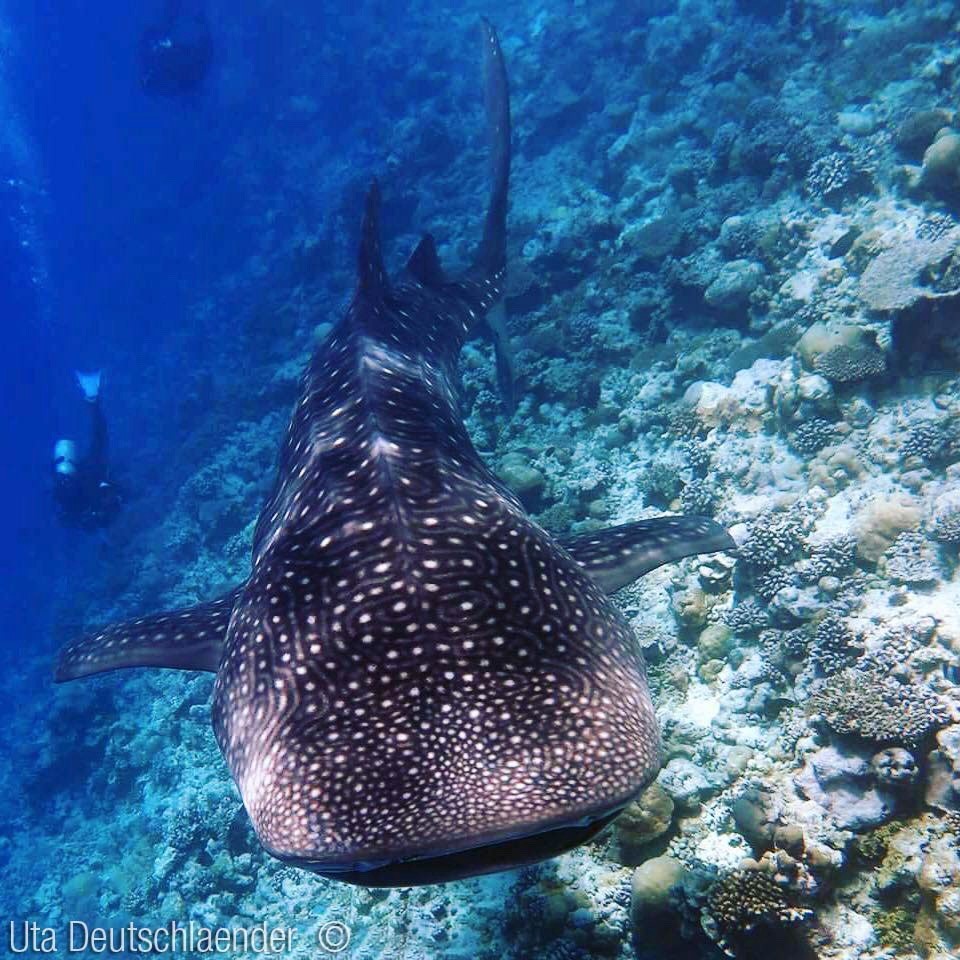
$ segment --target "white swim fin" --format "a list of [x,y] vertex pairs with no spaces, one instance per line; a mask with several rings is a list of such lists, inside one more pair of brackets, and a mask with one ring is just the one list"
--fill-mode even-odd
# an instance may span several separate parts
[[94,402],[98,399],[101,385],[101,372],[100,370],[88,373],[84,373],[80,371],[74,371],[78,384],[83,392],[86,400],[90,402]]

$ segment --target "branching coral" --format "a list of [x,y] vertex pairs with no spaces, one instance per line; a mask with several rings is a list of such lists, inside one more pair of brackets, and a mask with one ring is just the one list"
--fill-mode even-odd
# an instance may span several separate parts
[[937,464],[950,460],[955,451],[957,437],[954,429],[945,423],[934,420],[927,420],[916,423],[911,429],[901,447],[901,453],[906,458],[915,457],[929,464]]
[[802,514],[798,509],[776,513],[768,513],[758,518],[750,525],[747,538],[740,546],[739,557],[741,561],[759,570],[766,570],[792,560],[803,547],[805,522]]
[[960,544],[960,506],[953,506],[944,510],[932,519],[932,532],[935,539],[939,542],[954,545]]
[[814,161],[810,168],[805,181],[806,191],[814,198],[832,206],[837,206],[845,200],[869,190],[873,186],[869,172],[862,164],[859,159],[849,154],[833,152]]
[[857,541],[854,536],[847,534],[842,534],[820,543],[812,547],[812,555],[808,563],[809,570],[814,579],[829,576],[838,576],[851,570],[854,566],[856,561]]
[[930,584],[938,580],[941,574],[939,562],[932,547],[921,534],[914,532],[906,532],[899,535],[884,557],[886,574],[893,582],[912,585]]
[[767,933],[797,924],[810,916],[810,911],[791,904],[782,890],[767,874],[758,870],[741,870],[719,881],[709,893],[705,910],[709,921],[705,925],[729,955],[736,956],[741,943],[759,930]]
[[789,437],[790,442],[801,454],[810,455],[814,454],[832,442],[835,436],[835,426],[829,421],[822,418],[814,418],[798,425]]
[[834,733],[852,736],[880,745],[895,744],[911,747],[919,744],[950,720],[947,706],[928,688],[917,684],[903,683],[891,677],[860,667],[848,667],[826,681],[811,697],[810,707]]
[[755,600],[751,598],[735,606],[724,614],[724,622],[737,634],[748,634],[757,632],[768,625],[769,617],[766,610]]
[[885,356],[879,350],[866,344],[849,345],[845,344],[838,344],[817,357],[814,365],[816,370],[833,382],[842,383],[862,381],[883,373],[886,368]]
[[843,619],[835,614],[828,614],[817,626],[815,636],[811,646],[811,657],[821,675],[831,675],[837,673],[849,665],[863,652],[863,648]]

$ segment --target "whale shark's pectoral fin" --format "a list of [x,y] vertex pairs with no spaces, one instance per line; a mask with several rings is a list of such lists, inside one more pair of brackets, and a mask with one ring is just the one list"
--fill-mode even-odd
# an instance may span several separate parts
[[122,668],[147,666],[216,672],[231,615],[241,588],[237,588],[219,599],[189,607],[117,623],[68,645],[61,651],[55,673],[55,681],[61,682]]
[[736,551],[736,543],[727,531],[712,519],[698,516],[663,516],[558,539],[559,543],[590,576],[608,593],[612,593],[661,565],[695,555],[725,550]]

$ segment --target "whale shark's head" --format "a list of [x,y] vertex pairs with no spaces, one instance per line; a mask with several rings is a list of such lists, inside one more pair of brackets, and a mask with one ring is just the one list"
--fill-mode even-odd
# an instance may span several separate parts
[[[341,879],[377,885],[441,880],[522,864],[573,846],[600,828],[652,779],[660,766],[657,728],[643,670],[627,626],[603,592],[559,546],[508,501],[452,499],[428,504],[411,495],[399,508],[409,516],[403,540],[394,536],[393,515],[377,497],[363,512],[367,523],[316,530],[318,551],[285,552],[283,541],[260,567],[237,605],[215,689],[214,720],[217,735],[261,841],[278,857]],[[407,470],[402,450],[394,453],[393,468],[401,477]],[[370,478],[356,489],[368,490],[379,470],[371,459]]]

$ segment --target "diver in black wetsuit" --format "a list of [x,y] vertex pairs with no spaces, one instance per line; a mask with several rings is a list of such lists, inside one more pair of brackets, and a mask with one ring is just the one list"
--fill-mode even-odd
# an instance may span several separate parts
[[188,0],[166,0],[159,22],[148,27],[141,36],[140,55],[141,84],[148,93],[164,96],[182,96],[198,88],[208,72],[213,54],[212,36],[206,15],[195,1]]
[[53,494],[58,517],[64,525],[89,530],[104,528],[114,519],[121,505],[120,491],[109,477],[107,429],[100,402],[100,373],[82,374],[78,372],[77,379],[90,410],[91,430],[88,450],[84,457],[78,458],[74,442],[63,438],[56,443],[54,451],[54,483]]

